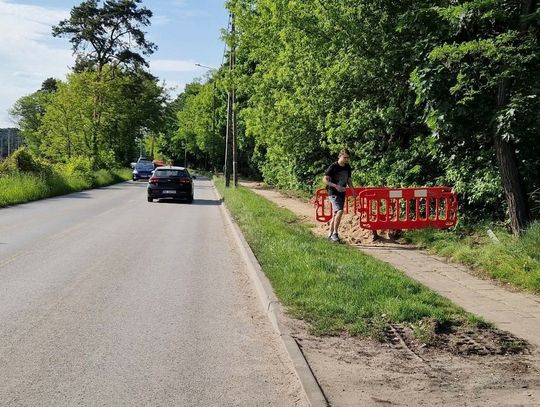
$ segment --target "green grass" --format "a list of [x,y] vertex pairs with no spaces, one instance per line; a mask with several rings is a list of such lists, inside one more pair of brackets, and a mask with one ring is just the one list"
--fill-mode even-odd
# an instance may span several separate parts
[[486,276],[535,293],[540,293],[540,222],[536,220],[519,240],[515,238],[502,229],[493,229],[500,243],[493,242],[487,234],[487,228],[480,228],[461,236],[454,232],[431,230],[408,232],[405,236],[408,240],[437,254],[474,268]]
[[222,178],[217,178],[215,183],[225,200],[225,204],[239,225],[273,287],[279,299],[293,316],[306,320],[316,334],[331,334],[344,331],[353,335],[365,335],[379,338],[385,325],[389,323],[409,323],[419,326],[433,320],[435,326],[445,326],[484,323],[445,299],[388,265],[363,254],[352,247],[333,243],[314,235],[306,225],[298,223],[294,213],[280,207],[242,187],[225,189]]
[[121,169],[112,171],[102,170],[97,171],[90,176],[77,175],[67,176],[63,176],[55,174],[48,175],[24,174],[12,174],[4,176],[0,176],[0,207],[28,202],[54,196],[80,191],[87,189],[109,185],[127,180],[131,178],[131,170],[127,169]]

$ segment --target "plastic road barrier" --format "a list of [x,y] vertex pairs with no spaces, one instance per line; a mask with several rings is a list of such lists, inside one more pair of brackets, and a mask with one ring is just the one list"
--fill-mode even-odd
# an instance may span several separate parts
[[[314,205],[316,209],[316,219],[320,222],[327,222],[331,220],[333,216],[333,212],[331,203],[328,199],[328,194],[326,189],[319,189],[316,191]],[[357,198],[353,198],[353,190],[350,188],[346,188],[346,197],[344,207],[344,213],[360,214],[360,202],[358,199],[359,193],[372,189],[380,189],[377,187],[364,187],[362,188],[354,188]]]
[[[447,187],[399,188],[375,187],[355,188],[358,197],[353,198],[352,189],[347,187],[344,213],[351,213],[360,216],[360,223],[361,227],[372,230],[382,229],[403,230],[430,228],[445,229],[455,226],[457,219],[458,207],[457,194]],[[331,204],[327,198],[328,196],[326,189],[318,189],[315,197],[316,219],[321,222],[327,222],[331,220],[333,215]]]

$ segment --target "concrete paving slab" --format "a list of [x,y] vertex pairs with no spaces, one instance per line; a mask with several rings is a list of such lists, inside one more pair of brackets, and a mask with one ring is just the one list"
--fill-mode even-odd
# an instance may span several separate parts
[[540,299],[530,294],[514,293],[508,291],[494,283],[476,277],[464,271],[463,266],[456,266],[431,257],[420,251],[414,251],[409,248],[402,250],[396,246],[389,249],[357,246],[356,247],[365,253],[392,265],[423,284],[449,299],[466,310],[494,323],[499,327],[521,337],[536,346],[540,346],[540,314],[538,310]]

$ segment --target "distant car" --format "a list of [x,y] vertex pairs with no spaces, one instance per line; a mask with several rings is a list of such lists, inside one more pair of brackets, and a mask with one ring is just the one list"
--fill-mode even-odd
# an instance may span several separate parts
[[147,190],[147,198],[148,202],[153,202],[154,199],[167,198],[180,199],[186,199],[188,203],[193,203],[193,179],[186,168],[174,166],[162,166],[155,169],[153,174],[148,183]]
[[154,172],[154,166],[152,161],[139,159],[137,163],[136,163],[132,172],[132,178],[134,182],[140,179],[149,179],[152,175],[153,170]]

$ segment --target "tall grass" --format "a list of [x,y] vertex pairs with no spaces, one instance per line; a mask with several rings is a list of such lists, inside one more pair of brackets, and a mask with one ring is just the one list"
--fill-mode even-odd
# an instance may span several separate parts
[[479,228],[461,236],[457,233],[432,230],[409,232],[404,236],[412,242],[426,248],[432,252],[468,266],[472,267],[487,277],[536,293],[540,293],[540,221],[535,221],[521,238],[517,239],[502,229],[494,229],[499,242],[494,241],[488,236],[486,228]]
[[64,176],[53,173],[48,175],[43,175],[19,173],[15,173],[8,175],[0,176],[0,207],[32,201],[41,199],[108,185],[124,181],[131,178],[131,170],[127,169],[111,170],[100,170],[95,172],[90,175],[76,175]]
[[427,319],[444,326],[481,322],[472,316],[392,267],[363,254],[354,248],[325,240],[312,234],[308,226],[299,223],[293,213],[276,205],[245,188],[224,188],[222,179],[216,179],[216,185],[223,196],[227,207],[242,230],[280,300],[293,315],[309,322],[317,334],[327,334],[343,331],[353,334],[380,337],[383,327],[388,323],[418,323]]

